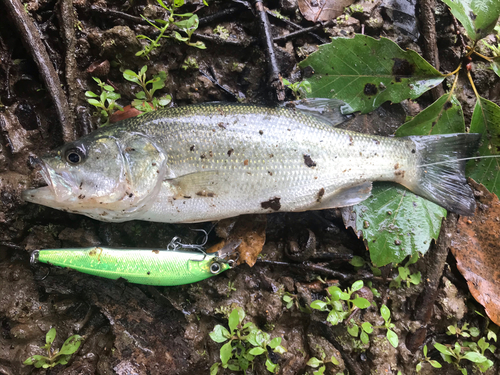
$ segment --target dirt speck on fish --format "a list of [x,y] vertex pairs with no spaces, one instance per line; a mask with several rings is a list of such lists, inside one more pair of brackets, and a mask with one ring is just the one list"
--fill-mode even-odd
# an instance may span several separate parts
[[335,128],[345,117],[342,113],[343,103],[337,100],[313,99],[292,108],[223,103],[194,105],[151,112],[137,118],[132,118],[98,130],[74,142],[66,144],[43,158],[41,173],[49,186],[23,192],[24,200],[71,212],[83,214],[98,220],[116,222],[131,220],[186,223],[218,220],[243,214],[316,210],[353,205],[369,197],[372,181],[393,181],[453,212],[465,215],[473,214],[475,207],[473,194],[464,177],[464,162],[456,159],[471,156],[477,149],[480,138],[479,134],[456,134],[392,138],[361,134]]

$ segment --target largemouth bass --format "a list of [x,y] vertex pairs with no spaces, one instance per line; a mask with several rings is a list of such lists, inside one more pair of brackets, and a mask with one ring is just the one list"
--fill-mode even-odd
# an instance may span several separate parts
[[48,186],[24,192],[24,200],[75,213],[83,214],[101,221],[120,222],[130,220],[185,223],[218,220],[243,214],[317,210],[357,204],[370,196],[373,181],[393,181],[453,212],[471,216],[476,208],[473,194],[464,177],[465,162],[456,159],[471,156],[478,146],[480,134],[456,134],[395,138],[369,135],[338,129],[332,126],[342,121],[341,102],[326,99],[313,101],[300,107],[265,107],[254,105],[216,103],[173,108],[152,112],[102,128],[74,142],[66,144],[43,158],[41,172]]

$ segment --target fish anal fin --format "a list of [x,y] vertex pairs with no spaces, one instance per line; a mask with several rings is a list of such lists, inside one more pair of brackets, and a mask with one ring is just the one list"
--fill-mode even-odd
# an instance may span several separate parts
[[318,197],[319,202],[312,207],[315,209],[325,209],[342,207],[355,205],[367,199],[371,195],[372,187],[372,182],[366,182],[361,184],[341,189],[337,191],[330,195],[325,195],[321,197]]

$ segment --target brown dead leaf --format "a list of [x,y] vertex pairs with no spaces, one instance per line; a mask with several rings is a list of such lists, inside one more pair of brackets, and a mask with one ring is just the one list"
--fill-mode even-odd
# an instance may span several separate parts
[[239,253],[239,258],[237,264],[247,263],[251,267],[255,264],[257,257],[261,253],[266,237],[267,215],[242,215],[235,219],[231,219],[221,220],[218,224],[216,230],[217,234],[221,237],[227,237],[223,241],[213,246],[206,251],[211,253],[221,250],[227,243],[240,243],[237,249]]
[[478,204],[474,217],[461,217],[457,226],[457,232],[451,242],[451,250],[457,261],[457,267],[467,281],[471,293],[476,300],[485,307],[486,313],[495,324],[500,325],[500,202],[497,196],[491,193],[482,185],[470,180],[472,186],[476,193]]
[[300,11],[305,18],[310,21],[314,22],[323,21],[328,21],[335,18],[339,16],[344,12],[344,8],[351,5],[355,0],[299,0],[298,3]]

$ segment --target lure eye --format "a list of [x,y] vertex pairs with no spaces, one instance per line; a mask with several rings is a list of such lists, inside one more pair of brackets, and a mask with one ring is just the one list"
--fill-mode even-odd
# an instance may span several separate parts
[[72,149],[68,149],[65,153],[65,158],[67,162],[73,165],[77,165],[83,161],[85,157],[85,153],[81,149],[77,148],[70,148]]
[[219,263],[215,262],[210,265],[210,272],[213,274],[217,274],[221,271],[221,267]]

